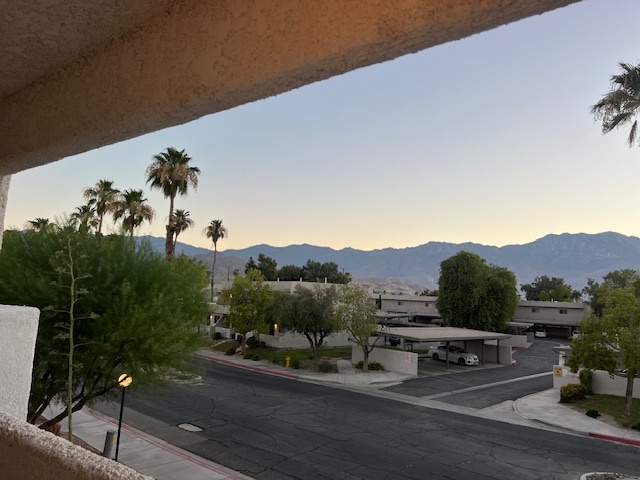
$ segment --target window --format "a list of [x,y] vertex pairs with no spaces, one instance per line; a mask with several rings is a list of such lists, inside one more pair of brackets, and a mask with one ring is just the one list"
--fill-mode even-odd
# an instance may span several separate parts
[[539,312],[539,308],[531,308],[531,312],[533,313],[537,313]]
[[425,307],[429,307],[430,304],[427,302],[425,302]]
[[559,312],[561,314],[566,314],[568,313],[567,309],[560,309]]
[[404,302],[400,301],[399,301],[396,303],[400,306],[404,304]]

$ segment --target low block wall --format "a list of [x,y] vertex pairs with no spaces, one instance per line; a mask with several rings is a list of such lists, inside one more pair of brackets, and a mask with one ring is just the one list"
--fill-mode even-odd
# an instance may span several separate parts
[[4,480],[49,480],[53,477],[57,480],[153,480],[120,463],[104,458],[41,429],[8,415],[0,413],[0,477]]
[[[612,379],[607,372],[597,370],[593,372],[593,383],[592,387],[595,394],[604,394],[624,397],[626,394],[626,377],[614,376]],[[580,383],[578,373],[572,373],[568,366],[554,365],[553,388],[559,388],[570,383]],[[633,398],[640,398],[640,379],[635,379],[633,393]]]
[[[385,371],[395,372],[412,375],[417,377],[418,373],[418,354],[410,352],[397,350],[393,350],[381,348],[374,348],[369,355],[369,361],[374,361],[383,365]],[[352,361],[354,364],[364,359],[364,355],[360,346],[352,345]]]
[[[303,335],[290,332],[274,335],[260,334],[259,337],[260,341],[265,343],[269,347],[284,349],[301,349],[310,347],[307,338]],[[324,346],[332,347],[351,346],[353,342],[350,342],[346,333],[340,332],[329,335],[323,342]]]

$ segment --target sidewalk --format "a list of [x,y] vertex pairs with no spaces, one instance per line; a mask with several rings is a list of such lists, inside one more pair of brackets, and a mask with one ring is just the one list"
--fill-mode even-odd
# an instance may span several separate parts
[[[485,409],[477,410],[449,405],[433,400],[398,396],[397,400],[433,408],[443,409],[494,420],[600,438],[640,446],[640,431],[616,428],[573,410],[559,403],[559,390],[550,389],[512,401],[508,401]],[[136,429],[123,423],[119,455],[120,462],[136,470],[159,480],[245,480],[251,478],[186,451]],[[326,374],[301,372],[275,365],[234,357],[230,358],[210,350],[201,350],[196,357],[262,373],[311,382],[337,385],[356,390],[366,390],[371,394],[393,398],[397,396],[380,390],[384,387],[399,383],[413,377],[392,372],[350,373]],[[86,408],[73,414],[73,434],[98,450],[103,451],[106,431],[117,430],[117,420]],[[49,411],[44,415],[49,418],[57,412]]]
[[[123,423],[122,428],[119,452],[119,462],[124,464],[144,474],[159,480],[247,480],[251,478],[167,443]],[[86,408],[73,414],[73,431],[74,435],[99,451],[103,451],[106,434],[108,430],[117,431],[117,420]],[[54,411],[48,411],[45,416],[54,415]],[[114,444],[112,452],[114,457],[116,448]],[[64,421],[62,426],[67,427]]]

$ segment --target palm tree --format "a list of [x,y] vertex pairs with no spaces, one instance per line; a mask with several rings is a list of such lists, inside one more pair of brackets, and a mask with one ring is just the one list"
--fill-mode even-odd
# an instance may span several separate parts
[[25,225],[27,229],[37,232],[43,232],[52,230],[55,224],[51,223],[48,218],[39,217],[33,220],[29,220]]
[[190,185],[197,190],[198,178],[200,171],[197,167],[188,166],[191,159],[186,153],[184,149],[180,151],[170,146],[166,151],[158,154],[153,157],[153,163],[148,167],[146,172],[147,180],[151,187],[162,190],[165,198],[169,198],[170,202],[170,210],[166,230],[165,251],[167,260],[172,260],[174,253],[174,243],[173,239],[175,232],[175,220],[174,207],[175,197],[179,194],[182,196],[187,194]]
[[99,224],[99,220],[96,216],[96,208],[91,201],[87,204],[76,208],[76,211],[71,214],[70,218],[75,224],[79,224],[78,231],[85,233],[89,233],[92,228],[97,228]]
[[118,203],[114,212],[114,221],[123,218],[123,226],[125,231],[129,231],[131,238],[133,238],[134,229],[141,225],[145,221],[151,222],[155,215],[153,208],[147,204],[147,200],[144,196],[142,190],[138,190],[128,189],[122,194],[121,199]]
[[113,181],[101,179],[92,187],[88,187],[83,190],[83,195],[85,199],[89,200],[89,205],[95,206],[96,212],[98,219],[97,234],[101,235],[103,220],[106,213],[113,213],[117,207],[117,204],[120,199],[120,191],[114,188],[113,187]]
[[213,304],[214,296],[214,278],[215,266],[217,254],[217,243],[218,241],[228,237],[228,232],[227,228],[222,225],[222,220],[212,220],[208,226],[203,230],[203,234],[213,242],[214,248],[214,253],[211,271],[211,301]]
[[175,251],[178,237],[180,233],[194,225],[194,221],[190,217],[190,212],[185,210],[180,209],[176,209],[174,215],[174,220],[175,234],[173,248],[174,253]]
[[631,148],[637,139],[640,146],[640,139],[638,135],[638,123],[637,116],[640,111],[640,64],[635,66],[620,61],[621,74],[611,76],[611,87],[609,93],[605,94],[599,102],[591,107],[591,112],[597,120],[602,120],[602,133],[606,134],[617,128],[627,124],[631,125],[628,136],[627,143]]

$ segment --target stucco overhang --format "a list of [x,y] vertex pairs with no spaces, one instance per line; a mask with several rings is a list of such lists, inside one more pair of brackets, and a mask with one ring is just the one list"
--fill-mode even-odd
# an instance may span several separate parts
[[0,42],[0,135],[3,147],[0,157],[0,175],[14,173],[104,145],[113,143],[286,91],[363,66],[374,64],[573,3],[578,0],[222,0],[0,0],[0,18],[4,27]]

